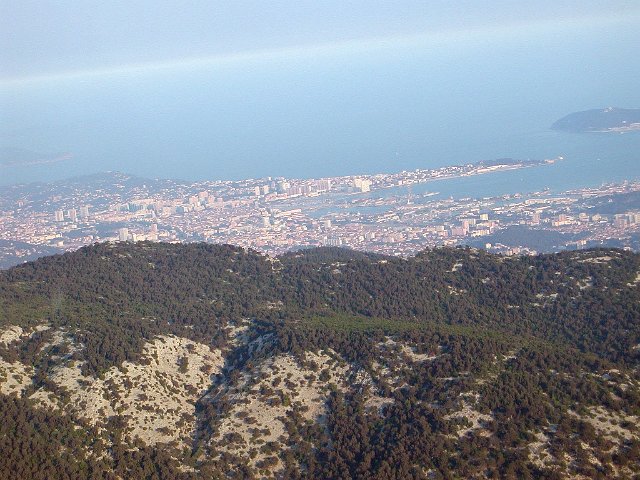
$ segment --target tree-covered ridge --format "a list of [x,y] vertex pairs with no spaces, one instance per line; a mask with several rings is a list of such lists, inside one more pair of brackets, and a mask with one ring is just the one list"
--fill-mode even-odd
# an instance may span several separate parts
[[[620,250],[590,250],[532,257],[502,257],[471,249],[433,249],[407,259],[325,248],[291,253],[275,259],[228,245],[126,243],[95,245],[0,272],[0,366],[10,371],[4,384],[32,420],[12,419],[5,438],[13,453],[2,468],[35,473],[16,445],[30,441],[43,456],[50,456],[40,439],[77,424],[79,440],[63,435],[59,448],[77,452],[78,443],[100,441],[105,455],[61,457],[52,477],[101,478],[96,472],[105,470],[127,478],[332,478],[560,478],[570,475],[606,478],[637,475],[640,458],[640,255]],[[193,424],[191,438],[162,445],[134,439],[133,418],[122,404],[130,389],[149,384],[134,375],[138,371],[152,376],[156,364],[169,396],[194,398],[194,405],[186,404],[181,429]],[[95,390],[106,408],[96,423],[83,419],[77,403]],[[198,362],[209,357],[225,360],[210,373],[210,385],[205,393],[183,383],[185,378],[206,378]],[[151,390],[137,395],[143,411],[157,409]],[[60,409],[43,415],[42,396],[49,396]],[[173,366],[158,356],[161,348],[174,348]],[[6,418],[17,406],[5,402],[2,408]],[[62,373],[80,380],[61,385]],[[37,423],[59,425],[51,429],[38,430]],[[165,425],[160,438],[172,437]],[[11,375],[28,379],[21,386]]]
[[84,248],[74,253],[49,257],[0,273],[0,300],[4,306],[0,323],[18,325],[43,319],[57,326],[90,322],[92,330],[104,324],[103,337],[114,331],[129,331],[129,336],[146,338],[159,333],[172,333],[207,341],[220,335],[220,326],[233,317],[271,317],[278,311],[284,317],[309,312],[332,312],[453,324],[481,326],[558,341],[620,361],[634,363],[640,356],[640,350],[632,348],[640,342],[637,276],[640,269],[640,255],[618,250],[596,250],[527,257],[505,258],[470,249],[433,249],[408,259],[370,255],[336,249],[315,249],[272,259],[238,247],[201,244],[140,244],[103,244]]

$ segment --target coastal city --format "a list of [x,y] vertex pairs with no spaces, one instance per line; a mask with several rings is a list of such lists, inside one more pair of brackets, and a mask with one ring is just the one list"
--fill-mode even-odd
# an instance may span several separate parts
[[2,187],[0,191],[0,265],[5,268],[43,255],[74,250],[94,242],[142,241],[231,243],[274,255],[302,248],[321,246],[338,246],[385,254],[407,256],[428,247],[443,245],[469,245],[508,255],[581,248],[602,245],[636,249],[640,230],[640,182],[628,182],[562,192],[541,191],[480,198],[455,198],[439,194],[437,181],[525,168],[542,168],[563,158],[538,161],[501,160],[427,170],[404,171],[395,173],[310,179],[266,178],[235,181],[212,181],[190,182],[145,179],[118,173],[107,173],[53,183]]

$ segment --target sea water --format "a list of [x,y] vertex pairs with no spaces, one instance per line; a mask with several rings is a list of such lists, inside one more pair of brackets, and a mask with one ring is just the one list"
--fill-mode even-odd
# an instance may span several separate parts
[[24,149],[51,158],[70,152],[70,159],[42,165],[17,165],[0,167],[0,184],[52,180],[114,169],[139,176],[191,180],[271,177],[322,177],[432,168],[506,157],[525,159],[565,158],[553,165],[428,184],[423,188],[458,196],[486,196],[547,188],[558,190],[640,178],[640,134],[568,134],[548,130],[553,121],[574,111],[611,106],[640,108],[640,58],[635,51],[640,39],[639,28],[619,27],[614,38],[607,29],[595,27],[543,35],[532,33],[484,38],[474,42],[384,46],[320,56],[277,57],[206,67],[150,71],[138,70],[112,75],[89,75],[0,86],[0,148]]

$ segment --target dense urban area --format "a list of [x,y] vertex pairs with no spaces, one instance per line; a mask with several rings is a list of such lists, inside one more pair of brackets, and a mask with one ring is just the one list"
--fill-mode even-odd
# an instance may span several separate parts
[[118,173],[109,173],[44,184],[14,185],[0,189],[0,266],[6,267],[48,254],[74,250],[84,245],[106,241],[150,241],[230,243],[251,248],[273,255],[300,248],[318,246],[341,246],[385,254],[410,255],[429,246],[466,244],[509,255],[573,249],[602,245],[636,249],[640,230],[640,182],[628,182],[562,192],[542,191],[481,198],[455,198],[438,193],[438,180],[459,178],[521,168],[542,168],[563,158],[538,161],[502,160],[398,173],[309,179],[267,178],[232,181],[211,181],[189,182],[145,179]]

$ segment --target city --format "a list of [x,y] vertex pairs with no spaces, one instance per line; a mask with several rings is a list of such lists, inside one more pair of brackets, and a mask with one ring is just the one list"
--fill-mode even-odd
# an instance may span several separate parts
[[[507,159],[428,170],[383,174],[310,179],[265,178],[236,181],[209,181],[189,183],[170,180],[152,180],[111,173],[55,183],[5,187],[0,197],[0,248],[2,265],[9,266],[47,254],[74,250],[88,244],[107,241],[141,241],[232,243],[274,255],[301,248],[319,246],[339,246],[386,254],[406,256],[428,247],[440,245],[472,245],[505,254],[523,254],[602,245],[635,248],[640,230],[640,203],[633,194],[640,194],[640,182],[627,182],[558,193],[545,191],[481,198],[453,198],[437,194],[437,180],[457,178],[519,168],[541,168],[563,158],[536,162]],[[432,181],[433,191],[413,193],[413,186]]]

